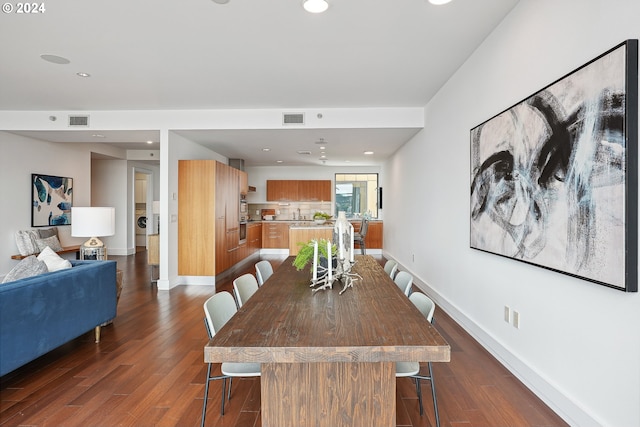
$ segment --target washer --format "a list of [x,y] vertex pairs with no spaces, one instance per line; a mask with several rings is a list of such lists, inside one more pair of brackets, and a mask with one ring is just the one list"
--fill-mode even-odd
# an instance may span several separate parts
[[142,235],[146,234],[147,221],[146,210],[136,210],[135,222],[136,230],[136,234],[138,235]]

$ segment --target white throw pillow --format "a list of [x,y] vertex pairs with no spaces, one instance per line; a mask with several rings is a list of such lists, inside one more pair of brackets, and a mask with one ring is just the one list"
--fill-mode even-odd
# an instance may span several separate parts
[[36,231],[32,230],[20,230],[16,232],[16,244],[18,248],[20,255],[25,256],[33,254],[39,251],[37,246],[36,241],[39,237]]
[[4,278],[2,283],[6,283],[33,276],[45,273],[47,272],[47,266],[44,262],[39,260],[33,255],[31,255],[21,260]]
[[38,256],[37,259],[41,261],[44,261],[46,265],[49,272],[57,271],[62,269],[71,268],[71,264],[69,260],[64,259],[49,247],[45,247],[42,251]]
[[47,247],[51,248],[54,251],[61,251],[62,247],[59,241],[57,236],[51,236],[46,238],[39,238],[35,240],[37,246],[38,252],[41,252]]

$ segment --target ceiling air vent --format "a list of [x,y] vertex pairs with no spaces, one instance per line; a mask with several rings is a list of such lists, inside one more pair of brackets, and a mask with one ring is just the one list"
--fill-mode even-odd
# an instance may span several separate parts
[[70,127],[88,127],[89,125],[89,117],[88,115],[82,116],[74,116],[70,115],[68,123]]
[[311,155],[311,151],[300,150],[296,152],[299,154],[302,155]]
[[304,113],[283,113],[283,125],[304,125]]

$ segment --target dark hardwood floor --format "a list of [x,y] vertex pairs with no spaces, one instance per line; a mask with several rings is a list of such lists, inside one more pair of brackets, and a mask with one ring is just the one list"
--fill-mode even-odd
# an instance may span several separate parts
[[[95,345],[92,331],[5,376],[0,379],[0,426],[196,426],[200,423],[206,366],[203,361],[203,347],[207,341],[203,318],[202,304],[211,293],[211,289],[197,286],[179,286],[168,292],[159,292],[150,281],[150,269],[146,264],[146,253],[141,252],[128,257],[112,257],[124,272],[124,286],[118,307],[118,314],[112,325],[103,328],[102,341]],[[442,311],[436,310],[437,328],[452,346],[451,362],[433,364],[442,426],[563,426],[567,425]],[[260,426],[260,379],[235,379],[231,400],[222,418],[219,410],[221,385],[217,380],[211,385],[206,426]],[[425,414],[420,416],[414,387],[410,379],[402,378],[397,381],[397,426],[435,426],[428,383],[423,383]],[[231,277],[218,284],[219,289],[231,291]],[[253,263],[233,273],[235,277],[245,272],[253,272]],[[266,257],[277,267],[285,257]]]

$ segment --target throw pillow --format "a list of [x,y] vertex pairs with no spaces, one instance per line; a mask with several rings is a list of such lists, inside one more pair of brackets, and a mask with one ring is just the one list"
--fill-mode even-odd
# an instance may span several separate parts
[[45,247],[38,256],[37,259],[44,262],[49,272],[57,271],[62,269],[71,268],[71,264],[69,260],[64,259],[57,254],[53,249],[49,247]]
[[6,283],[33,276],[44,273],[48,271],[46,263],[37,259],[34,255],[30,255],[22,260],[5,276],[2,283]]
[[57,236],[52,236],[42,239],[36,239],[37,252],[42,252],[45,248],[49,247],[54,251],[58,251],[63,250]]
[[16,242],[20,255],[26,256],[39,252],[36,242],[38,235],[36,231],[32,230],[20,230],[16,232]]
[[50,227],[52,228],[38,229],[38,234],[40,239],[46,238],[49,237],[54,236],[58,237],[58,232],[57,227]]

